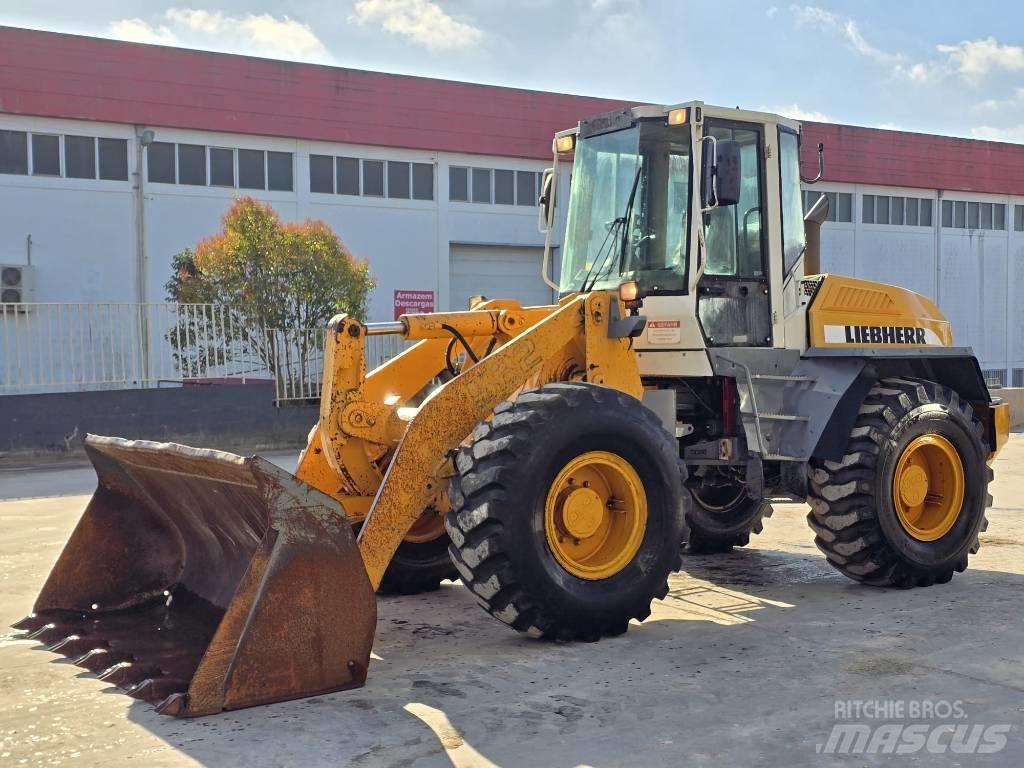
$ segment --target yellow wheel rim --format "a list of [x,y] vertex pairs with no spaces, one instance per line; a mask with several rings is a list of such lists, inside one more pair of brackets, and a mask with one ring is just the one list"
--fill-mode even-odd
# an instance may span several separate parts
[[639,549],[646,529],[647,515],[646,495],[640,478],[629,462],[615,454],[603,451],[591,451],[575,457],[559,472],[551,486],[545,504],[545,535],[550,550],[559,564],[572,575],[589,580],[606,579],[616,574],[630,563]]
[[965,482],[963,463],[958,452],[949,440],[937,434],[924,434],[911,441],[902,452],[895,470],[893,486],[893,500],[901,525],[913,537],[921,541],[934,541],[945,535],[955,523],[963,505]]
[[413,543],[423,543],[435,540],[446,533],[442,515],[433,509],[428,509],[416,520],[402,541]]

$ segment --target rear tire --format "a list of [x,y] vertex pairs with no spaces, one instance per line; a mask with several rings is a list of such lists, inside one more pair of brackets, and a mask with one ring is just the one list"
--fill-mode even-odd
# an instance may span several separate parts
[[[810,512],[807,521],[816,534],[815,542],[835,568],[852,579],[874,585],[910,587],[949,582],[953,574],[967,569],[969,555],[979,551],[979,533],[987,528],[985,512],[992,500],[986,489],[993,474],[987,464],[981,424],[973,417],[972,408],[953,391],[934,382],[907,378],[883,379],[871,389],[861,407],[841,462],[813,461],[809,464]],[[908,458],[927,441],[943,447],[921,459],[929,471],[919,474],[919,492],[904,473]],[[944,460],[942,451],[956,459]],[[911,509],[920,518],[909,519]],[[959,505],[946,501],[961,499]]]
[[687,550],[693,554],[708,554],[728,552],[734,547],[742,547],[749,543],[751,534],[760,534],[763,529],[763,519],[771,516],[774,510],[767,502],[751,499],[746,492],[746,486],[738,483],[715,487],[699,485],[695,482],[698,478],[691,478],[688,489],[693,500],[687,513],[687,522],[690,532]]
[[[631,396],[601,386],[560,382],[529,391],[496,407],[492,421],[479,424],[469,445],[460,450],[456,459],[457,474],[449,490],[452,509],[446,518],[452,561],[484,610],[520,632],[561,641],[592,640],[625,632],[630,619],[644,620],[650,613],[650,600],[666,596],[668,575],[680,567],[680,548],[686,535],[677,442],[664,431],[657,416]],[[552,499],[566,499],[589,485],[564,474],[568,468],[597,455],[631,468],[624,473],[639,481],[644,502],[620,504],[615,494],[594,507],[607,533],[586,534],[572,544],[586,546],[604,535],[592,561],[599,563],[606,543],[619,540],[612,534],[637,514],[632,509],[645,509],[643,526],[621,553],[622,563],[611,558],[607,576],[580,576],[565,565],[565,538],[551,539],[550,526]],[[564,498],[556,492],[564,481],[570,489]],[[569,501],[560,501],[561,515],[569,514]]]
[[[442,527],[435,538],[427,540],[401,542],[386,570],[377,591],[383,595],[410,595],[439,590],[442,580],[458,580],[459,575],[451,561],[448,550],[450,541],[446,532]],[[360,526],[356,526],[357,533]]]

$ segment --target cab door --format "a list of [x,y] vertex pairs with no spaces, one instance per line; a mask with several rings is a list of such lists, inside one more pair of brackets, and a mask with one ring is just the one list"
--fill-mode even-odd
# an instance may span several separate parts
[[739,143],[741,162],[741,190],[737,205],[715,208],[706,214],[704,269],[697,287],[697,315],[708,346],[772,346],[772,313],[769,281],[767,235],[768,217],[766,207],[763,127],[758,124],[707,118],[703,132],[720,140],[731,140]]

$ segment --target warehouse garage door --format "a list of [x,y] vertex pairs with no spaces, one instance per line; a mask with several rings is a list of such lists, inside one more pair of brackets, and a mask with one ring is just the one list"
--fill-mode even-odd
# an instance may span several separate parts
[[515,298],[525,306],[551,303],[556,296],[540,277],[544,248],[534,247],[463,245],[452,244],[450,251],[450,310],[463,310],[467,308],[469,297],[482,294],[490,298]]

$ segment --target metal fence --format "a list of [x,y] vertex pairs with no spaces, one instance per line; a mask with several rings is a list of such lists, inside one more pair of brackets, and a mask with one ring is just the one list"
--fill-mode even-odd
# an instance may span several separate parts
[[[0,394],[15,394],[174,386],[230,381],[274,380],[278,402],[319,398],[323,361],[323,329],[280,329],[256,328],[244,322],[231,307],[211,304],[138,303],[30,303],[22,304],[0,304]],[[367,349],[368,367],[373,368],[400,352],[405,345],[399,337],[369,337]]]

